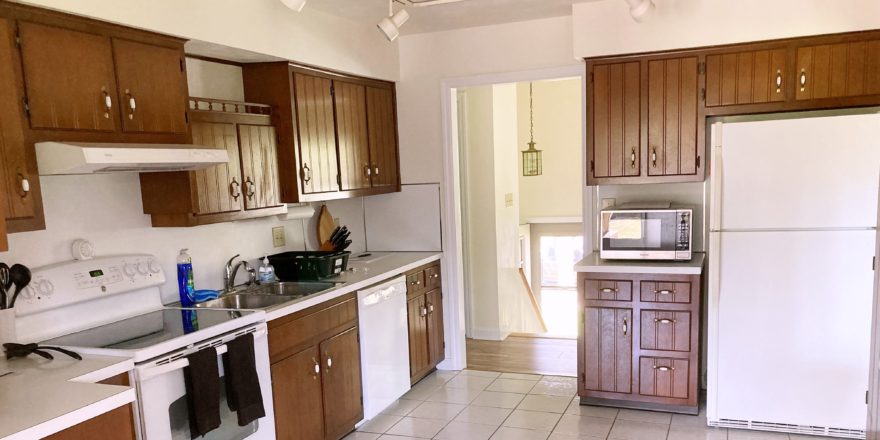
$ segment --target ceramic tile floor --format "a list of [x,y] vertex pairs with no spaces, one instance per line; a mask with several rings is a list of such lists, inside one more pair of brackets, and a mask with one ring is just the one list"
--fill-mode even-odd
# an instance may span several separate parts
[[815,440],[823,438],[788,434],[711,428],[706,426],[705,414],[694,416],[588,406],[580,406],[576,398],[576,378],[464,370],[458,371],[438,371],[419,382],[404,396],[378,416],[359,427],[358,431],[347,436],[345,440],[396,440],[419,439],[462,440],[564,440],[587,439],[629,440]]

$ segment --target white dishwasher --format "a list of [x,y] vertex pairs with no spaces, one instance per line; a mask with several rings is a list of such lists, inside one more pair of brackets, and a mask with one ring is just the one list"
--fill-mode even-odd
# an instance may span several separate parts
[[359,327],[362,364],[362,379],[364,395],[364,419],[372,419],[410,389],[409,348],[405,277],[401,277],[389,281],[358,292]]

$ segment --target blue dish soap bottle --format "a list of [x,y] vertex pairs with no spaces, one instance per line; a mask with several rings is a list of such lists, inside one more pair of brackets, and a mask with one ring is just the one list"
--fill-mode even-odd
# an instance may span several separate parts
[[177,271],[179,292],[181,304],[184,307],[191,307],[195,304],[194,295],[195,290],[194,287],[192,261],[191,256],[187,253],[188,249],[181,249],[177,261]]

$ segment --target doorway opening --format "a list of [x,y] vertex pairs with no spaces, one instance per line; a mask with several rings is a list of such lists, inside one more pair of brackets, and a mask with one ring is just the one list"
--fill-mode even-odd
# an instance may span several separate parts
[[[576,369],[577,304],[575,263],[582,258],[584,240],[582,174],[582,77],[568,77],[525,82],[501,83],[457,89],[454,95],[457,132],[461,206],[462,260],[464,285],[468,368],[508,372],[575,376]],[[534,166],[534,149],[540,150],[538,173]]]

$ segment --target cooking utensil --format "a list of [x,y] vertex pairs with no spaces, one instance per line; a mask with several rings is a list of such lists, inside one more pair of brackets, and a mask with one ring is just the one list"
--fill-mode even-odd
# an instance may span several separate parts
[[317,236],[319,245],[329,242],[336,227],[333,218],[326,205],[323,205],[318,219],[317,230]]
[[33,353],[50,360],[55,358],[53,356],[45,351],[46,350],[56,351],[78,360],[82,360],[82,357],[78,353],[58,347],[50,346],[40,346],[35,343],[24,344],[10,343],[4,343],[3,346],[6,353],[6,358],[9,359],[17,357],[25,357],[32,353]]
[[5,309],[8,307],[7,300],[7,295],[8,287],[6,286],[11,286],[10,282],[10,270],[8,266],[4,263],[0,263],[0,308]]
[[16,285],[15,291],[8,306],[13,308],[20,292],[30,283],[32,276],[30,269],[23,265],[19,264],[14,264],[9,271],[10,280]]

